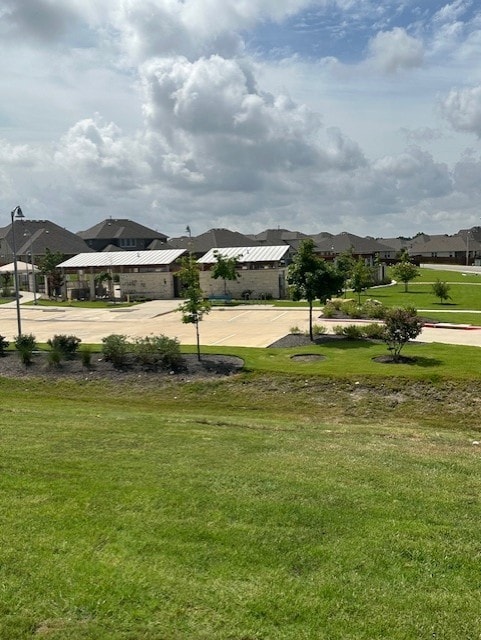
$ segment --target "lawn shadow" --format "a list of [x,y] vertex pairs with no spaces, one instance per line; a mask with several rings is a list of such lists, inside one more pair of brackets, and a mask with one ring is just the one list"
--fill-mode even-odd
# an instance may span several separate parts
[[408,365],[423,368],[430,368],[440,366],[444,362],[436,358],[430,358],[422,356],[400,356],[398,360],[394,360],[391,355],[382,355],[371,358],[373,361],[382,364]]

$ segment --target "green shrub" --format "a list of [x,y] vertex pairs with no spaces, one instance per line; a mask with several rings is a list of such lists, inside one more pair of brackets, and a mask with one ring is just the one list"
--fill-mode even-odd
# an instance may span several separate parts
[[313,335],[320,336],[318,335],[324,334],[327,332],[326,327],[323,325],[317,324],[313,324],[312,329]]
[[132,346],[135,361],[145,368],[151,368],[155,369],[159,367],[166,369],[178,368],[182,360],[179,341],[160,334],[159,336],[149,336],[142,338],[137,338]]
[[22,363],[26,366],[30,366],[33,361],[33,353],[37,346],[36,340],[34,334],[22,334],[15,337],[14,342],[16,348],[19,353]]
[[323,317],[328,318],[332,318],[335,314],[335,313],[338,309],[339,308],[334,305],[333,301],[328,301],[324,306],[322,309],[322,313]]
[[352,300],[348,300],[343,302],[341,306],[341,311],[345,314],[351,318],[361,318],[363,314],[362,313],[362,307],[359,306],[356,301]]
[[289,333],[292,334],[300,334],[302,333],[300,329],[296,324],[295,326],[293,326],[289,329]]
[[47,360],[49,368],[59,368],[61,364],[63,358],[65,357],[63,352],[59,345],[54,345],[47,354]]
[[51,348],[53,350],[59,350],[62,357],[68,360],[73,360],[78,349],[81,339],[75,336],[71,335],[55,335],[53,338],[48,340],[47,343]]
[[385,314],[386,310],[384,306],[380,301],[373,299],[368,299],[363,303],[362,307],[363,315],[368,318],[379,319],[383,319]]
[[370,323],[362,327],[362,333],[365,338],[381,340],[385,339],[384,338],[385,332],[385,328],[383,324],[377,323]]
[[80,350],[80,354],[82,366],[87,369],[90,369],[91,367],[92,351],[92,347],[89,345],[84,345]]
[[5,354],[5,352],[9,345],[9,343],[6,339],[5,337],[0,335],[0,357],[3,357]]
[[340,310],[342,305],[347,299],[346,298],[342,298],[336,297],[338,298],[332,298],[328,300],[327,299],[327,304],[331,304],[336,310]]
[[131,350],[131,345],[125,335],[117,334],[111,334],[101,339],[103,340],[102,352],[105,358],[105,360],[111,362],[115,368],[122,368],[126,366],[128,362],[129,351]]
[[422,322],[414,308],[410,307],[404,308],[390,308],[386,314],[384,340],[395,361],[399,360],[401,351],[405,344],[411,340],[415,339],[422,331]]
[[355,325],[348,325],[342,326],[337,324],[333,329],[334,333],[337,335],[343,336],[349,339],[355,340],[356,339],[361,339],[363,336],[362,327]]

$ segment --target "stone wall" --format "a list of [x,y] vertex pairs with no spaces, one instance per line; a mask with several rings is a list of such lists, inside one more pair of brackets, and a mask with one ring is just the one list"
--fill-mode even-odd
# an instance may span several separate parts
[[[287,286],[285,282],[286,274],[286,270],[282,268],[268,268],[255,270],[245,269],[237,269],[239,277],[236,281],[226,281],[227,292],[234,298],[240,299],[244,291],[252,291],[250,299],[259,299],[271,296],[273,298],[286,298]],[[206,297],[224,294],[224,282],[221,278],[213,279],[210,271],[202,271],[200,274],[200,285]]]
[[119,274],[119,281],[120,291],[122,296],[139,296],[154,299],[170,299],[174,298],[174,291],[173,274],[169,272],[148,272],[146,273],[125,273]]

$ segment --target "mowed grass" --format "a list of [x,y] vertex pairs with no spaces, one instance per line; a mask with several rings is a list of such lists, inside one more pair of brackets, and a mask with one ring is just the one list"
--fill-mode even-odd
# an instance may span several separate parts
[[[52,639],[178,639],[201,640],[476,638],[481,630],[479,609],[480,513],[479,432],[475,408],[462,419],[466,385],[426,383],[407,386],[388,378],[377,393],[374,382],[252,373],[222,380],[147,387],[141,380],[116,387],[112,384],[0,380],[1,397],[8,399],[0,415],[1,453],[0,638],[10,640],[45,637]],[[480,386],[473,380],[473,403]]]

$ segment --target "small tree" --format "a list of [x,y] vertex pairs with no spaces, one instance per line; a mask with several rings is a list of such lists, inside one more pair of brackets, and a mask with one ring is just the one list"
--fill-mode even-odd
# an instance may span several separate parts
[[287,281],[290,286],[291,298],[296,301],[306,299],[309,305],[309,332],[310,340],[313,341],[313,332],[312,311],[314,299],[319,299],[323,304],[330,296],[339,294],[343,285],[343,277],[337,270],[314,253],[314,243],[312,239],[306,239],[300,243],[298,251],[288,269]]
[[405,287],[404,291],[408,293],[408,283],[415,278],[419,276],[419,271],[417,267],[414,263],[410,262],[407,252],[404,252],[401,257],[400,261],[392,267],[392,274],[395,279],[404,283]]
[[[112,279],[113,281],[112,275],[108,272],[104,271],[99,273],[95,276],[94,280],[96,287],[96,296],[103,296],[108,293],[110,294]],[[104,287],[104,282],[106,282],[108,286]]]
[[452,298],[449,294],[450,287],[447,283],[442,281],[438,278],[432,285],[431,289],[434,295],[443,303]]
[[214,251],[216,262],[212,268],[211,274],[214,279],[222,278],[224,285],[224,295],[227,295],[227,280],[231,281],[235,281],[238,279],[239,275],[236,270],[237,259],[242,256],[228,258],[217,251]]
[[65,258],[64,254],[60,252],[52,252],[48,247],[46,250],[45,255],[39,264],[40,273],[46,278],[47,284],[47,292],[48,297],[57,296],[61,295],[61,288],[63,284],[63,279],[61,270],[56,266],[66,259]]
[[354,267],[355,263],[352,246],[349,250],[342,252],[336,257],[335,261],[335,265],[338,272],[342,275],[343,279],[343,289],[346,289],[348,280],[351,278],[352,271]]
[[386,311],[385,320],[385,329],[383,339],[386,343],[394,361],[398,361],[400,357],[400,353],[405,344],[409,341],[417,337],[422,331],[422,322],[414,308],[409,307],[407,308],[393,308]]
[[178,310],[182,313],[182,322],[194,324],[196,332],[197,358],[201,360],[200,346],[199,323],[210,310],[211,306],[208,300],[205,300],[200,284],[199,271],[199,267],[193,255],[192,254],[182,258],[180,262],[181,268],[178,273],[180,280],[184,286],[183,296],[187,299],[179,306]]
[[358,303],[361,304],[361,292],[373,285],[373,272],[372,268],[368,266],[362,258],[359,258],[353,265],[350,277],[350,282],[352,290],[358,294]]
[[0,281],[1,289],[0,296],[7,298],[11,295],[11,289],[13,282],[13,277],[11,272],[7,271],[0,274]]

